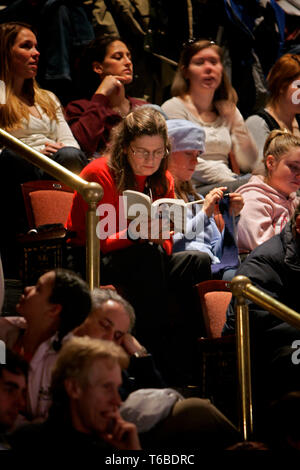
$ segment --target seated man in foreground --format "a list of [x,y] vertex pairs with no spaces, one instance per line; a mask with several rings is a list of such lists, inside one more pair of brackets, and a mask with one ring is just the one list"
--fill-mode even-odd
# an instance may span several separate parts
[[114,448],[125,450],[137,450],[141,449],[135,425],[122,420],[119,411],[121,400],[118,390],[121,384],[121,368],[127,367],[128,361],[127,355],[119,346],[107,341],[94,340],[87,337],[71,339],[65,343],[60,352],[52,376],[52,394],[53,400],[48,419],[43,424],[32,424],[19,429],[8,438],[13,450],[27,452],[36,450],[51,451],[72,455],[78,450],[86,455],[90,452],[110,451]]

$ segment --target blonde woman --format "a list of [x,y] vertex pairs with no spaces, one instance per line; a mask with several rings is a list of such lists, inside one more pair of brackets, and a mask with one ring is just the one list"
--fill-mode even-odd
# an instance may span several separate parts
[[300,188],[300,138],[293,135],[287,131],[273,130],[269,135],[264,147],[264,161],[265,171],[264,175],[253,175],[250,179],[248,183],[238,188],[238,193],[242,195],[244,199],[244,206],[240,214],[240,218],[238,226],[238,245],[240,249],[247,250],[251,250],[281,231],[293,213],[300,200],[296,195],[296,191]]
[[[0,26],[0,82],[1,88],[0,121],[0,127],[34,149],[44,154],[74,172],[79,173],[87,162],[86,156],[81,150],[64,118],[60,104],[55,95],[48,91],[40,89],[35,80],[38,68],[39,54],[36,37],[30,26],[22,23],[5,23]],[[14,264],[5,259],[5,255],[10,251],[15,252],[15,239],[16,233],[27,229],[24,213],[20,184],[27,181],[41,179],[50,177],[43,171],[29,163],[14,152],[8,149],[4,149],[0,152],[1,190],[1,200],[6,202],[3,208],[2,219],[3,223],[6,227],[6,233],[1,233],[1,251],[4,256],[3,260],[4,268],[8,265]]]

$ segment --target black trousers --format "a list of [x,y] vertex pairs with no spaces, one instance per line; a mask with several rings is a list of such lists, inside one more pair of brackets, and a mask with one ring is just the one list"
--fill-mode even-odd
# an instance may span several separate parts
[[129,248],[112,252],[101,257],[101,284],[112,284],[120,288],[123,295],[134,307],[136,314],[136,326],[135,333],[138,339],[154,355],[155,359],[165,378],[168,375],[173,383],[176,375],[193,368],[193,363],[197,337],[199,336],[202,323],[201,315],[193,287],[197,283],[211,278],[210,259],[207,254],[197,251],[188,251],[167,255],[161,246],[146,243],[135,245]]

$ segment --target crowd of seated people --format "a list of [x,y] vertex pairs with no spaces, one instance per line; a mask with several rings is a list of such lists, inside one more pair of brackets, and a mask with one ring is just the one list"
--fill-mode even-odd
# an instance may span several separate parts
[[[234,425],[208,401],[199,398],[185,399],[169,386],[185,383],[193,369],[196,339],[199,334],[199,311],[192,288],[198,283],[212,278],[230,280],[236,273],[248,275],[253,282],[296,310],[298,304],[283,294],[299,274],[299,223],[297,191],[300,187],[300,144],[297,120],[299,105],[292,101],[295,80],[300,78],[300,56],[288,54],[277,61],[269,73],[270,99],[265,110],[279,124],[280,130],[263,129],[264,137],[251,125],[257,117],[249,117],[246,124],[237,106],[238,98],[224,71],[221,48],[211,41],[200,40],[184,45],[172,89],[173,97],[158,107],[127,95],[126,86],[133,81],[133,64],[128,46],[118,36],[98,37],[84,51],[81,67],[86,76],[81,98],[62,107],[54,93],[39,88],[36,79],[39,56],[36,36],[30,25],[19,23],[0,24],[1,65],[0,76],[0,126],[25,143],[91,182],[98,182],[105,191],[98,207],[97,235],[100,240],[102,283],[115,286],[124,297],[112,291],[90,293],[84,280],[86,203],[79,193],[75,193],[66,226],[75,235],[69,240],[72,270],[58,269],[45,273],[35,286],[27,287],[16,308],[18,316],[0,318],[0,338],[12,352],[28,364],[28,372],[22,361],[0,375],[0,391],[7,373],[16,376],[18,394],[10,423],[0,405],[1,432],[27,421],[42,420],[42,424],[31,423],[1,438],[1,446],[23,451],[37,445],[46,450],[54,443],[70,450],[74,444],[91,451],[115,448],[131,450],[150,447],[193,448],[201,441],[203,448],[221,449],[234,444],[240,437]],[[297,339],[295,331],[273,321],[266,325],[266,312],[257,312],[255,308],[255,340],[269,341],[270,383],[277,385],[272,374],[279,363],[288,385],[281,393],[299,388],[289,361],[291,354],[290,341]],[[47,174],[24,160],[14,151],[3,147],[0,154],[0,166],[3,174],[2,199],[9,199],[3,217],[9,221],[11,212],[23,211],[20,182],[48,178]],[[149,213],[127,220],[124,190],[133,190],[149,196],[151,202],[161,198],[180,199],[192,205],[186,207],[186,225],[181,232],[160,214],[154,219]],[[13,249],[18,225],[11,227],[13,236],[2,232],[0,249],[4,264],[4,275],[9,272],[9,247]],[[161,410],[150,426],[142,420],[147,398],[161,403]],[[235,332],[231,305],[224,332]],[[237,249],[253,251],[242,264]],[[224,224],[218,228],[214,216],[221,210]],[[263,146],[264,173],[258,171]],[[238,167],[229,168],[231,152]],[[118,390],[123,379],[123,385],[122,406]],[[275,251],[278,258],[278,269],[272,265]],[[134,322],[137,339],[130,332]],[[94,417],[94,408],[100,410],[98,419]],[[279,287],[272,290],[275,276]],[[98,383],[102,391],[97,398]],[[278,95],[279,84],[285,85]],[[103,392],[109,383],[109,394]]]

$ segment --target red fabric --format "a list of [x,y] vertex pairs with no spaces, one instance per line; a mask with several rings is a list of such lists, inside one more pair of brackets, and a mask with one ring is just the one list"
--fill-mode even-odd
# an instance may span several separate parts
[[37,190],[29,193],[36,227],[40,225],[58,223],[65,225],[72,203],[73,195],[71,192],[47,190]]
[[[119,205],[119,201],[120,193],[117,192],[114,180],[111,172],[107,164],[107,157],[101,157],[94,160],[83,169],[80,176],[87,181],[100,183],[104,191],[104,195],[98,206],[99,209],[104,209],[104,204],[108,204],[115,208],[115,214],[113,218],[115,225],[114,229],[109,230],[110,233],[105,240],[101,240],[101,251],[105,253],[115,250],[122,249],[130,246],[134,243],[127,238],[127,222],[124,218],[123,211],[123,207]],[[71,240],[72,244],[79,246],[83,246],[86,241],[85,217],[88,206],[86,202],[82,199],[81,195],[75,192],[71,209],[67,222],[67,228],[72,231],[76,232],[76,237]],[[166,173],[169,189],[167,193],[161,197],[175,198],[174,185],[174,181],[172,176],[168,170]],[[146,177],[141,176],[137,176],[138,190],[142,192],[144,189]],[[165,250],[169,255],[172,251],[173,243],[171,239],[165,242],[163,246]],[[106,220],[107,215],[105,212],[98,221]],[[120,226],[124,220],[124,228]],[[106,225],[105,231],[108,229]],[[103,229],[99,232],[103,233]]]
[[217,338],[221,336],[222,331],[224,324],[226,321],[226,313],[227,309],[232,297],[232,292],[221,292],[215,291],[213,292],[209,292],[204,295],[204,300],[206,308],[207,322],[208,336],[212,338]]
[[[91,100],[83,99],[70,102],[65,109],[65,117],[75,137],[83,151],[91,155],[96,152],[104,149],[108,143],[111,129],[123,119],[120,115],[111,109],[108,97],[101,94],[96,94],[92,96]],[[132,109],[148,102],[138,99],[128,97]]]

